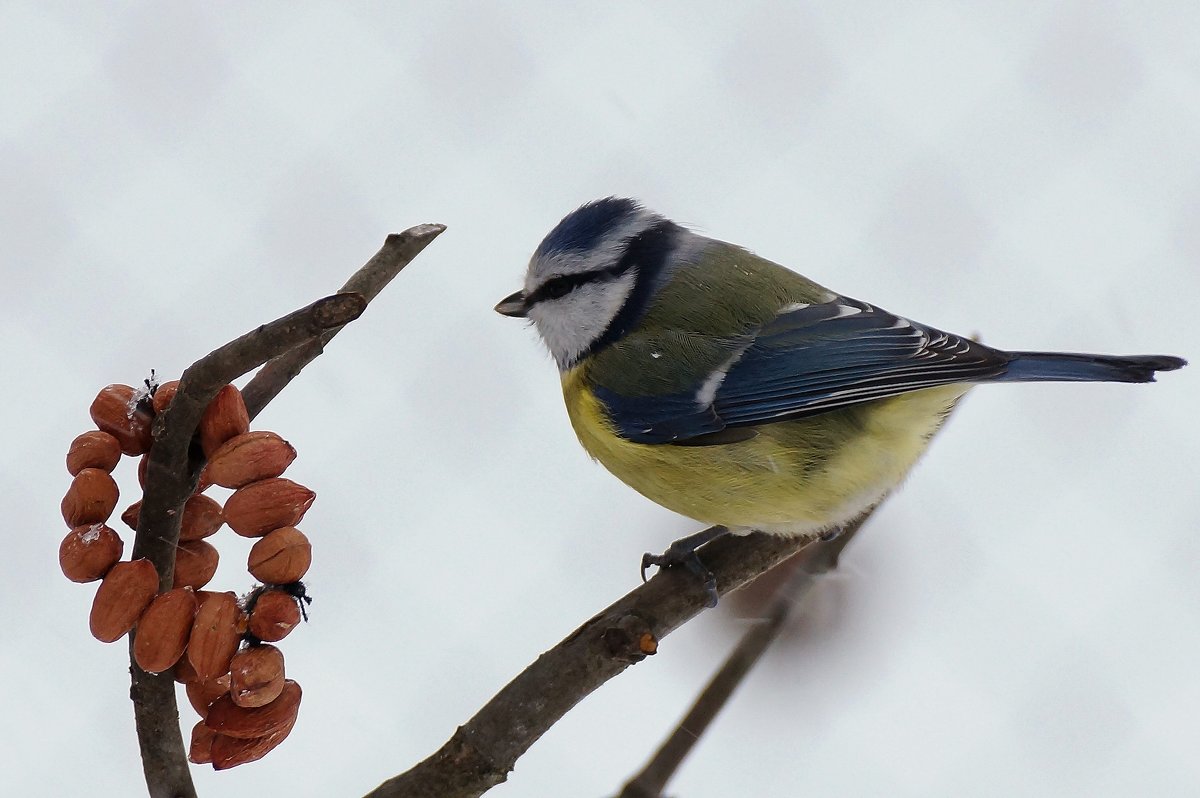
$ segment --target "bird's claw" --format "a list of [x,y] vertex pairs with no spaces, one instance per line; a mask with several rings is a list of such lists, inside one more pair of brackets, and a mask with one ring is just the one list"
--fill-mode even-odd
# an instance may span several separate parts
[[697,541],[692,538],[684,538],[673,543],[661,554],[644,553],[641,560],[641,574],[643,582],[647,581],[646,572],[649,566],[655,566],[661,569],[682,566],[701,579],[706,598],[705,603],[710,609],[718,604],[717,582],[715,576],[703,563],[696,551]]

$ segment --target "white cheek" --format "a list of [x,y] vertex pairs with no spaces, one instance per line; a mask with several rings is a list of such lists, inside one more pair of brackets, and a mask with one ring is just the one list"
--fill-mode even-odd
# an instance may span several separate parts
[[530,316],[561,370],[566,370],[603,334],[624,304],[633,288],[634,274],[625,274],[618,280],[580,286],[563,298],[540,302],[530,310]]

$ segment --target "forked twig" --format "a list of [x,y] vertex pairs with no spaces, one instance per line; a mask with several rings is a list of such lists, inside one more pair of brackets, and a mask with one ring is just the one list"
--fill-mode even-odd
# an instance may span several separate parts
[[[436,224],[417,225],[401,233],[389,235],[380,251],[352,276],[338,292],[360,294],[369,303],[388,285],[393,278],[445,229],[444,225]],[[317,357],[342,327],[338,326],[328,329],[303,344],[268,362],[243,389],[243,397],[252,420],[309,362]]]
[[618,798],[659,798],[666,785],[737,688],[779,634],[820,575],[836,568],[841,552],[875,510],[873,508],[849,524],[835,539],[818,541],[800,551],[791,562],[780,566],[795,569],[779,587],[763,617],[743,636],[717,672],[704,688],[689,710],[642,770],[625,784]]
[[[380,251],[346,285],[354,288],[325,298],[273,322],[261,326],[205,356],[184,371],[172,404],[154,421],[155,441],[149,455],[144,496],[132,558],[149,558],[160,575],[160,589],[171,589],[183,505],[196,488],[204,457],[191,443],[205,408],[221,387],[264,363],[268,364],[247,386],[246,402],[252,417],[262,410],[342,326],[358,317],[384,286],[445,228],[440,225],[422,225],[389,237]],[[151,798],[194,798],[195,792],[188,769],[171,673],[149,674],[139,668],[132,657],[133,639],[130,635],[131,691],[145,777]],[[319,345],[302,359],[291,354],[319,341]]]

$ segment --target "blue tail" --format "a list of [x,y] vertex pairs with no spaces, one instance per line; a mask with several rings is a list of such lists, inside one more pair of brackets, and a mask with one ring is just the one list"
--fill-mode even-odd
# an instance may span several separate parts
[[996,378],[996,381],[1099,381],[1141,383],[1155,381],[1155,372],[1175,370],[1185,366],[1187,361],[1179,357],[1164,355],[1123,356],[1068,353],[1010,352],[1011,359],[1004,374]]

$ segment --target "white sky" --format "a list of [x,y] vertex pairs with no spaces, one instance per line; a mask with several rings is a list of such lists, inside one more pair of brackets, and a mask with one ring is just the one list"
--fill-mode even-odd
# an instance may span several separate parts
[[[0,561],[3,793],[16,796],[133,796],[142,788],[122,644],[102,646],[86,633],[93,586],[67,584],[56,563],[65,452],[104,383],[139,381],[153,367],[167,378],[225,340],[334,290],[397,229],[437,221],[450,227],[259,419],[300,450],[289,474],[319,493],[303,527],[315,543],[312,621],[281,646],[306,698],[293,736],[263,762],[220,774],[195,769],[201,795],[355,796],[427,755],[527,662],[636,583],[638,558],[696,527],[649,504],[588,460],[571,437],[552,364],[529,330],[490,311],[519,281],[531,250],[560,217],[583,201],[615,192],[798,269],[836,289],[922,321],[1010,347],[1200,355],[1195,308],[1200,288],[1200,6],[1192,2],[888,3],[591,3],[91,4],[6,1],[0,7],[0,266],[4,271],[2,377],[11,397],[0,469],[9,551]],[[1200,550],[1196,478],[1200,363],[1153,386],[1057,385],[986,387],[973,394],[913,477],[846,555],[844,573],[820,586],[795,637],[770,654],[670,787],[677,796],[1191,795],[1200,781]],[[496,796],[610,795],[654,748],[743,628],[730,601],[665,641],[659,654],[594,694],[531,750]],[[217,588],[247,590],[246,542],[223,530]],[[121,465],[122,509],[136,497],[132,463]]]

